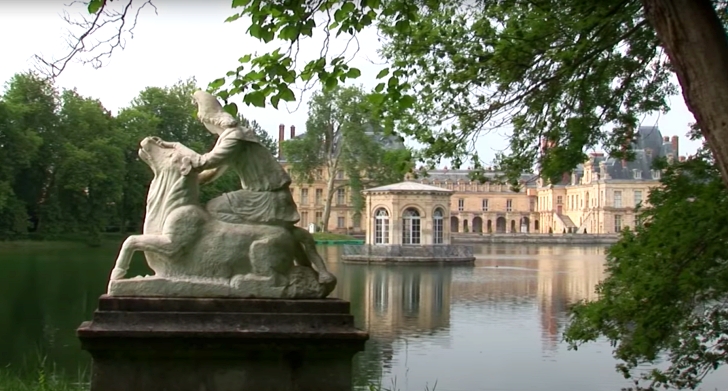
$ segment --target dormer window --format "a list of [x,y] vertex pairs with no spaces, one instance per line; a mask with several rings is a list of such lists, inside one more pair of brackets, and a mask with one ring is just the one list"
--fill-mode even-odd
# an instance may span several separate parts
[[633,169],[633,175],[634,179],[642,179],[642,171],[638,169]]
[[660,179],[661,175],[661,171],[659,170],[651,170],[652,176],[653,179],[658,180]]

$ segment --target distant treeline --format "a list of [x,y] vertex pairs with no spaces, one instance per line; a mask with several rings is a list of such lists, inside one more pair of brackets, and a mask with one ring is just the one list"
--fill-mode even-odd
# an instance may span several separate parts
[[[81,96],[74,90],[58,90],[55,86],[31,73],[16,74],[8,83],[0,99],[0,239],[13,239],[33,236],[49,239],[81,234],[91,243],[99,241],[105,232],[125,233],[138,230],[143,218],[146,193],[152,171],[136,156],[139,143],[145,136],[158,136],[165,140],[178,141],[200,152],[208,151],[214,144],[214,138],[195,117],[191,94],[198,87],[194,79],[180,82],[170,87],[147,87],[125,108],[115,116],[96,99]],[[203,201],[240,186],[235,175],[226,175],[202,189]],[[257,123],[240,118],[256,131],[264,144],[276,153],[275,143]]]

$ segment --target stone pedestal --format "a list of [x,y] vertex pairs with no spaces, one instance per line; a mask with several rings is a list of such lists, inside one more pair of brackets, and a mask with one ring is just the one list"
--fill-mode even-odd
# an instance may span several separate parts
[[354,327],[348,302],[336,299],[307,300],[253,299],[218,299],[119,297],[102,296],[92,321],[83,323],[76,331],[84,349],[93,357],[91,391],[349,391],[352,387],[352,357],[363,348],[369,334]]

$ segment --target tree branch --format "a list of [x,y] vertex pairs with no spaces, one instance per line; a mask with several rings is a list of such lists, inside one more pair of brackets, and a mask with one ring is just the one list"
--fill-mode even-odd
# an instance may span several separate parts
[[[74,20],[67,11],[64,11],[62,17],[71,28],[80,29],[81,33],[77,35],[69,30],[66,40],[70,51],[65,55],[56,59],[45,58],[41,55],[33,55],[37,70],[43,75],[50,79],[54,79],[61,75],[71,61],[85,53],[91,57],[80,59],[81,64],[91,64],[96,70],[104,65],[104,60],[110,58],[114,51],[118,49],[124,50],[126,43],[126,36],[133,40],[135,30],[140,13],[145,7],[151,7],[157,15],[157,9],[151,0],[146,0],[138,7],[134,8],[134,0],[127,0],[125,4],[122,1],[120,10],[109,9],[111,1],[105,1],[97,13],[91,16],[81,15],[81,20]],[[112,31],[108,38],[98,38],[102,32]],[[82,1],[72,1],[67,7],[79,4],[86,6]],[[91,40],[92,36],[96,40]]]

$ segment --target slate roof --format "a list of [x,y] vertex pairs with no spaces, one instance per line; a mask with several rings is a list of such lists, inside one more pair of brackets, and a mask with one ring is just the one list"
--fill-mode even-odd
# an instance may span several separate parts
[[[670,139],[665,139],[657,126],[640,126],[638,130],[636,139],[632,143],[634,155],[634,159],[630,161],[623,161],[617,158],[600,155],[593,155],[589,158],[592,163],[593,171],[600,174],[603,178],[600,165],[603,162],[610,180],[652,180],[652,164],[658,158],[667,158],[671,155],[674,161],[678,161],[678,151],[674,148]],[[579,183],[584,171],[584,164],[579,164],[572,173],[576,176],[576,182]],[[568,185],[571,180],[564,180],[558,185]]]
[[393,184],[386,185],[368,189],[364,190],[368,192],[373,191],[390,191],[394,192],[401,191],[405,192],[408,191],[432,191],[446,193],[451,193],[454,191],[435,186],[432,186],[415,182],[410,181],[406,181]]
[[[469,175],[472,170],[462,169],[437,169],[427,171],[427,176],[422,176],[417,180],[431,182],[438,181],[442,183],[448,181],[455,183],[462,180],[469,184],[471,180]],[[525,187],[529,188],[537,186],[536,175],[531,173],[523,173],[520,178],[521,182],[525,183]],[[502,173],[494,171],[486,171],[483,175],[487,178],[494,178]]]

